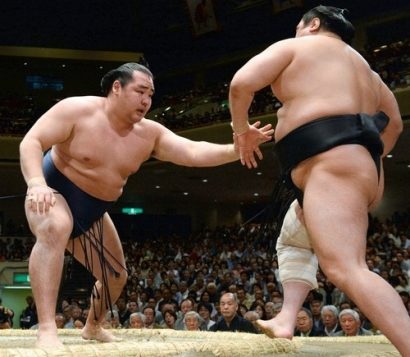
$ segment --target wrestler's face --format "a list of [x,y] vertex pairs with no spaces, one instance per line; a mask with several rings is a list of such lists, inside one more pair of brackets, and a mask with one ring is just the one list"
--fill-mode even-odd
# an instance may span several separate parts
[[122,87],[117,88],[117,92],[115,92],[116,86],[116,82],[118,82],[117,86],[121,86],[118,81],[114,82],[114,94],[117,93],[118,102],[117,102],[119,110],[121,110],[122,114],[132,123],[136,123],[143,119],[151,107],[152,101],[152,97],[154,93],[154,88],[153,79],[148,74],[138,71],[134,71],[132,80]]

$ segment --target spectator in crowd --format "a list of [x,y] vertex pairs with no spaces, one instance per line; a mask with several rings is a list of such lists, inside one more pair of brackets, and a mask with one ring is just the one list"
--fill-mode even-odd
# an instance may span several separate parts
[[150,306],[146,306],[143,310],[143,314],[145,315],[145,327],[149,329],[152,329],[157,328],[160,326],[155,323],[155,310],[154,308]]
[[255,300],[254,303],[252,303],[250,310],[250,311],[254,311],[258,314],[259,318],[259,319],[266,320],[265,303],[262,301],[264,300]]
[[204,323],[204,330],[209,330],[211,326],[212,326],[216,323],[211,319],[211,314],[213,310],[213,306],[209,303],[205,302],[199,302],[197,306],[197,311],[198,313],[201,317]]
[[127,307],[126,299],[124,297],[120,296],[116,301],[117,311],[119,315],[119,320],[121,325],[124,326],[129,319],[131,313]]
[[146,317],[143,313],[137,312],[135,312],[130,315],[128,324],[129,328],[134,329],[140,329],[145,328],[145,325]]
[[200,331],[200,325],[201,325],[203,321],[199,314],[197,312],[193,311],[188,311],[184,316],[183,323],[184,321],[184,329],[188,331]]
[[309,310],[305,308],[301,308],[301,309],[297,315],[297,318],[295,331],[294,336],[308,337],[317,336],[321,336],[320,331],[318,331],[315,327],[313,323],[313,319],[310,310]]
[[323,305],[323,295],[319,293],[315,293],[317,294],[314,294],[314,297],[310,303],[310,310],[312,314],[313,323],[316,330],[319,331],[323,331],[324,327],[324,325],[321,314],[321,310]]
[[83,323],[82,319],[75,319],[73,325],[75,329],[82,329],[84,326],[84,321]]
[[32,296],[27,296],[26,299],[27,306],[26,307],[23,311],[20,317],[20,327],[23,329],[28,329],[32,326],[38,323],[36,308],[34,300]]
[[66,323],[64,327],[65,328],[74,328],[73,322],[74,323],[73,315],[73,311],[74,307],[72,304],[67,304],[69,305],[64,305],[63,312],[63,313],[65,317]]
[[265,312],[266,320],[270,320],[271,319],[275,316],[274,313],[274,303],[271,301],[269,301],[265,303]]
[[234,294],[230,293],[226,293],[221,296],[220,301],[220,306],[222,317],[209,329],[212,331],[234,331],[242,332],[257,333],[257,331],[253,325],[247,320],[242,317],[238,316],[237,312],[238,308],[238,302]]
[[110,311],[107,311],[106,315],[105,316],[105,327],[110,329],[114,329],[121,328],[122,326],[120,322],[118,311],[114,310]]
[[193,310],[194,308],[194,304],[192,300],[193,299],[188,298],[183,300],[182,299],[180,306],[180,311],[179,316],[175,324],[175,329],[178,330],[185,330],[184,319],[186,313]]
[[65,328],[66,320],[65,315],[62,313],[56,313],[55,319],[56,325],[58,329],[62,329]]
[[258,327],[255,324],[255,323],[259,318],[260,320],[260,315],[254,310],[250,310],[246,312],[243,317],[248,321],[252,323],[252,324],[258,332],[259,331]]
[[174,309],[165,309],[163,312],[163,319],[164,321],[162,325],[163,328],[174,329],[175,329],[175,325],[177,320],[177,315]]
[[341,326],[338,322],[338,316],[339,312],[336,306],[332,305],[326,305],[322,307],[321,311],[321,315],[324,327],[323,330],[323,336],[335,336],[335,334],[341,330]]
[[336,333],[335,336],[348,336],[369,335],[373,335],[372,332],[361,327],[361,323],[359,314],[355,310],[351,309],[343,309],[339,314],[339,322],[341,326],[342,330]]

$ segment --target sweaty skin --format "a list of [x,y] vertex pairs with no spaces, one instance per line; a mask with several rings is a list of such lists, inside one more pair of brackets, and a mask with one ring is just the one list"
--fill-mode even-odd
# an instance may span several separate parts
[[[358,52],[342,41],[338,35],[321,28],[319,18],[315,17],[308,23],[300,22],[297,27],[296,38],[279,41],[251,59],[235,74],[230,87],[230,105],[233,127],[237,135],[241,162],[249,168],[256,167],[255,151],[258,136],[248,122],[248,111],[255,92],[269,85],[283,106],[278,112],[278,122],[274,139],[278,141],[294,129],[308,122],[323,117],[342,114],[356,114],[360,112],[370,115],[382,111],[391,119],[380,137],[384,143],[383,157],[392,150],[402,130],[403,126],[397,102],[391,92]],[[368,213],[379,201],[383,192],[383,173],[379,181],[375,165],[367,149],[356,144],[338,146],[308,159],[297,165],[291,173],[293,182],[304,193],[303,216],[312,247],[318,258],[320,266],[330,281],[349,296],[363,312],[395,346],[403,356],[410,357],[410,346],[408,342],[408,334],[410,330],[410,320],[396,291],[378,275],[368,270],[365,260]],[[270,336],[291,338],[297,312],[309,290],[298,282],[293,286],[284,287],[284,318],[278,320],[273,319],[258,325]]]

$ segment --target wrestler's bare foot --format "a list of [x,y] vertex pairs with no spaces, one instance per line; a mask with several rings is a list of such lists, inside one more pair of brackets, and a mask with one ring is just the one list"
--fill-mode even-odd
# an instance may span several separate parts
[[39,330],[37,334],[37,340],[35,344],[36,347],[41,348],[60,348],[65,346],[62,343],[59,339],[56,331],[43,330]]
[[262,320],[258,320],[255,322],[257,327],[265,334],[269,337],[272,338],[281,338],[292,339],[294,330],[290,326],[289,328],[289,323],[282,323],[276,319],[274,317],[273,319],[266,321]]
[[88,340],[96,340],[102,342],[118,342],[122,340],[122,339],[115,336],[112,333],[98,325],[94,326],[87,326],[87,325],[83,328],[82,333],[82,338]]

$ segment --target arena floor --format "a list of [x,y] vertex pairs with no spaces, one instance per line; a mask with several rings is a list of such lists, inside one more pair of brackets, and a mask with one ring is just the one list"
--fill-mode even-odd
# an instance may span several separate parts
[[64,344],[62,349],[45,349],[35,348],[35,331],[19,330],[0,330],[0,357],[47,357],[51,356],[66,357],[73,356],[77,357],[108,356],[133,356],[156,357],[167,356],[190,357],[228,357],[301,356],[358,356],[362,357],[389,356],[400,356],[396,349],[382,336],[340,338],[295,338],[291,341],[283,339],[271,339],[263,335],[221,332],[191,332],[167,330],[116,330],[115,335],[121,338],[122,342],[108,343],[81,340],[80,330],[61,330],[59,334]]

